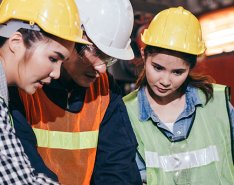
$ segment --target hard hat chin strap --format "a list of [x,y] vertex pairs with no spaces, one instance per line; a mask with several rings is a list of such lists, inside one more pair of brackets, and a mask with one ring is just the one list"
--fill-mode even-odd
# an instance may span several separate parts
[[5,23],[0,25],[0,36],[3,37],[8,38],[14,33],[21,28],[32,30],[39,31],[41,30],[36,24],[32,23],[33,24],[29,23],[26,23],[22,21],[15,20],[11,20]]

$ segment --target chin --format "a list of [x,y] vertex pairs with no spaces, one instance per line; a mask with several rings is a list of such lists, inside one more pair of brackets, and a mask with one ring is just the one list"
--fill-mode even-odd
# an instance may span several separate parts
[[32,87],[33,88],[27,88],[23,90],[26,92],[26,93],[31,95],[35,93],[36,92],[36,88]]
[[87,88],[91,86],[90,85],[93,83],[84,83],[79,86],[83,87]]
[[156,93],[155,91],[155,95],[159,96],[160,97],[165,97],[169,95],[169,93],[162,93],[157,91]]
[[84,80],[80,81],[76,81],[76,82],[79,86],[87,88],[91,86],[90,85],[94,82],[93,81],[87,80]]

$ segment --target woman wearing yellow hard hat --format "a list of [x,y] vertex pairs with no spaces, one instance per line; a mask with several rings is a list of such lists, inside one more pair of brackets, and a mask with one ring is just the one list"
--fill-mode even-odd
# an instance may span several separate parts
[[82,31],[80,27],[80,21],[78,11],[75,2],[72,0],[18,0],[2,0],[0,7],[0,76],[1,80],[0,91],[0,121],[0,134],[1,138],[0,145],[0,184],[58,184],[42,174],[35,174],[26,155],[12,125],[13,124],[8,109],[8,91],[7,86],[11,85],[19,87],[28,93],[33,94],[36,90],[46,84],[50,83],[52,79],[56,79],[59,77],[61,64],[69,58],[70,54],[74,47],[74,41],[85,44],[89,42],[82,39]]
[[138,89],[125,97],[124,98],[133,128],[139,144],[137,155],[137,160],[143,181],[150,185],[196,184],[203,185],[234,184],[233,147],[232,149],[234,110],[228,99],[226,86],[215,84],[211,84],[212,80],[205,76],[192,74],[192,69],[196,66],[197,55],[204,53],[205,49],[199,22],[193,14],[181,7],[165,9],[157,14],[143,34],[142,39],[146,47],[142,49],[142,57],[144,61],[144,68],[138,79],[137,84]]

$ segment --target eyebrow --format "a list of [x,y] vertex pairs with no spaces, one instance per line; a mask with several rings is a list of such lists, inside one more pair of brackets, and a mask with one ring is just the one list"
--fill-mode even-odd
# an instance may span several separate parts
[[[172,69],[172,71],[185,71],[187,69],[181,68],[175,68],[177,69]],[[151,62],[154,64],[152,65],[158,66],[164,69],[165,69],[165,67],[155,62]]]
[[153,62],[151,63],[155,66],[158,66],[165,69],[165,67],[155,62]]
[[53,52],[56,53],[59,57],[60,59],[64,60],[65,58],[65,57],[62,53],[55,51]]
[[186,71],[186,69],[175,69],[171,71],[176,72],[181,72],[182,73]]

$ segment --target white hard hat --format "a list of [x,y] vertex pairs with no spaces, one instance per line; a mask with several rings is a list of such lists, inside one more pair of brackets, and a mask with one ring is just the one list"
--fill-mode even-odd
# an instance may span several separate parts
[[84,28],[86,33],[91,40],[101,51],[110,56],[119,59],[126,60],[130,60],[134,58],[134,54],[132,49],[130,45],[131,40],[130,37],[133,27],[133,23],[134,19],[133,14],[133,10],[131,4],[129,0],[75,0],[80,13],[81,23]]

